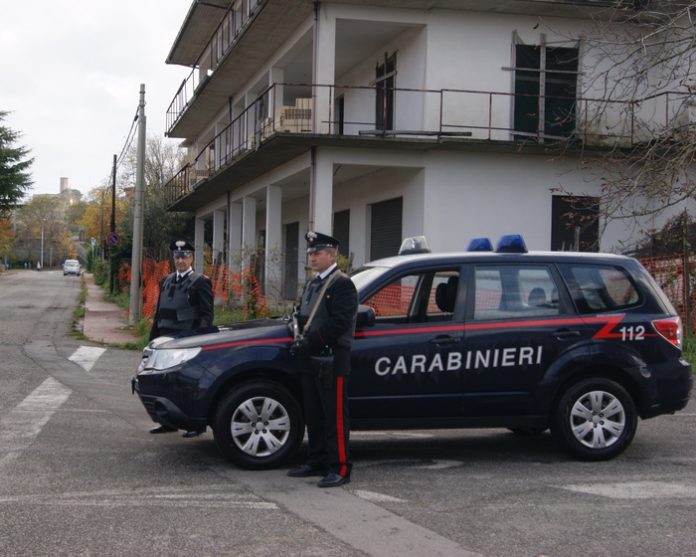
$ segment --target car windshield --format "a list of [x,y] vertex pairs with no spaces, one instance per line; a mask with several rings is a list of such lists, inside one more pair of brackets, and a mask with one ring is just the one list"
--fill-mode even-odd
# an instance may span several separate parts
[[351,274],[351,279],[354,283],[359,293],[365,286],[373,281],[389,270],[389,267],[366,266],[358,269]]

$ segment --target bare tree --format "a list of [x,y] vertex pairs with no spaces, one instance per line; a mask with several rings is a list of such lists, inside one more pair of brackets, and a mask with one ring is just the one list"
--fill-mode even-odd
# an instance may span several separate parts
[[[191,240],[193,233],[193,215],[189,213],[168,212],[164,194],[164,186],[176,173],[182,165],[183,153],[176,145],[161,138],[152,136],[147,138],[144,172],[144,219],[143,240],[144,254],[159,260],[170,257],[169,245],[172,241],[183,238]],[[119,173],[121,188],[127,189],[135,183],[136,161],[135,147],[131,147],[125,158],[122,169]]]
[[[635,222],[695,198],[696,108],[696,1],[664,0],[615,0],[602,10],[586,10],[591,19],[580,41],[584,69],[578,79],[584,101],[577,104],[578,135],[583,141],[585,169],[596,168],[594,178],[601,181],[601,203],[604,226],[616,219],[634,219]],[[577,200],[578,210],[585,201],[580,195]],[[546,22],[546,29],[553,30],[553,23]]]

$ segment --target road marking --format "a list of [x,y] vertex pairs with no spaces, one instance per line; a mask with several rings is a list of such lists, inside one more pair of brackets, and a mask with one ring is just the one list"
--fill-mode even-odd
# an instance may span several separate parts
[[456,542],[387,510],[370,501],[360,498],[357,493],[351,492],[349,484],[346,488],[318,489],[315,480],[310,481],[288,477],[281,471],[247,471],[232,469],[228,466],[212,465],[212,469],[222,477],[242,484],[263,500],[272,501],[307,522],[315,525],[359,551],[371,557],[415,556],[442,557],[480,557],[481,554],[469,551]]
[[417,466],[415,468],[430,470],[439,470],[461,466],[464,464],[460,461],[450,460],[434,460],[432,464]]
[[238,509],[265,510],[278,510],[278,505],[256,498],[252,495],[226,492],[229,488],[229,484],[224,485],[210,485],[179,489],[166,487],[134,490],[102,490],[87,492],[71,492],[53,495],[47,498],[44,493],[0,497],[0,504],[16,503],[49,506],[82,506],[105,507],[144,507],[205,508],[218,507]]
[[622,482],[602,484],[579,484],[562,486],[562,489],[615,499],[692,498],[696,497],[696,486],[672,482],[642,481],[640,482]]
[[80,346],[68,359],[76,363],[89,372],[99,358],[106,350],[106,348],[89,346]]
[[386,502],[401,503],[405,503],[406,501],[402,499],[385,494],[364,490],[355,490],[353,493],[362,499],[373,502]]
[[0,450],[8,453],[0,461],[0,466],[13,461],[16,457],[11,453],[23,451],[41,431],[44,426],[70,395],[72,391],[51,377],[49,377],[12,410],[0,420]]

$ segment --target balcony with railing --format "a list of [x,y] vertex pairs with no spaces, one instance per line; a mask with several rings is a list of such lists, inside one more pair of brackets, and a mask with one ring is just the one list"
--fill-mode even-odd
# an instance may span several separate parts
[[[221,173],[252,155],[258,156],[254,171],[248,168],[245,176],[250,179],[291,158],[317,143],[362,147],[397,146],[410,149],[457,148],[498,145],[519,149],[521,145],[562,145],[569,148],[627,148],[669,133],[678,141],[680,134],[696,127],[696,95],[684,92],[667,92],[633,101],[608,101],[604,99],[519,95],[513,93],[454,89],[431,90],[398,88],[383,89],[367,86],[346,86],[278,83],[270,86],[199,151],[166,186],[167,204],[172,207],[191,194],[205,188],[205,181]],[[313,94],[320,88],[328,89],[328,98],[333,100],[322,114],[314,114]],[[257,160],[275,137],[282,140],[283,149],[276,149],[266,162]]]
[[243,31],[266,0],[237,0],[228,8],[214,32],[211,39],[203,50],[189,75],[181,84],[167,110],[166,119],[167,130],[171,130],[174,125],[192,102],[200,85],[212,75],[220,62],[232,48]]
[[287,3],[269,0],[236,0],[229,7],[193,65],[193,70],[181,84],[167,110],[166,116],[167,136],[189,138],[197,136],[227,105],[231,93],[239,90],[258,72],[260,62],[271,56],[312,13],[312,3],[296,0]]

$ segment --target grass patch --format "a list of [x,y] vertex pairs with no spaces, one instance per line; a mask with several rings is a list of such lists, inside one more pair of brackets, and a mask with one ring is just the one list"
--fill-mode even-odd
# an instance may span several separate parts
[[72,333],[75,338],[79,340],[87,340],[87,338],[84,334],[80,326],[80,321],[84,318],[86,309],[85,308],[87,293],[87,287],[83,273],[81,276],[81,286],[78,298],[78,304],[73,311],[73,316]]
[[692,364],[694,373],[696,373],[696,335],[689,335],[684,337],[683,342],[683,358]]
[[214,308],[214,314],[213,325],[220,325],[234,323],[244,321],[244,316],[241,308],[232,308],[224,306],[218,306]]

